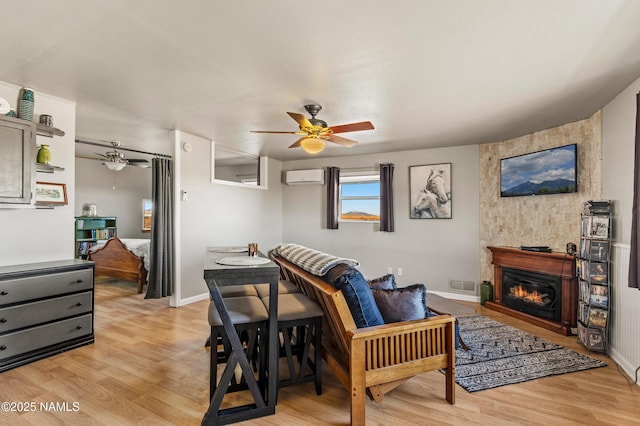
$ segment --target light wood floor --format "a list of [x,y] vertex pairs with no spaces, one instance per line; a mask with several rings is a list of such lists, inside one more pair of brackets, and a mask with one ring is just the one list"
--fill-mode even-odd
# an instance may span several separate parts
[[[96,283],[95,343],[5,372],[0,374],[0,400],[16,403],[35,402],[38,408],[29,412],[0,412],[0,424],[20,425],[89,424],[121,425],[138,424],[169,425],[198,425],[208,406],[208,351],[202,346],[208,333],[207,314],[208,300],[177,309],[168,307],[166,301],[148,300],[136,294],[135,284],[114,281]],[[426,373],[407,382],[395,390],[380,405],[367,400],[367,423],[371,425],[583,425],[623,425],[640,424],[640,387],[631,384],[619,371],[613,361],[602,355],[591,354],[608,362],[607,367],[542,379],[471,394],[456,386],[456,405],[449,405],[444,398],[444,376],[437,372]],[[313,383],[286,388],[280,392],[276,415],[254,420],[245,424],[266,425],[318,425],[349,424],[348,394],[329,369],[325,368],[322,396],[316,396]],[[574,337],[564,337],[478,306],[478,312],[583,353],[587,353]],[[38,405],[42,403],[68,403],[68,411],[45,411]]]

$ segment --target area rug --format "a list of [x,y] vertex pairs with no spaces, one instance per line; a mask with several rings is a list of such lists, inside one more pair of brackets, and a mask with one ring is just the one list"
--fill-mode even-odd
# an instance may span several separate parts
[[466,351],[462,349],[456,350],[456,382],[469,392],[474,392],[532,380],[544,377],[562,374],[606,366],[605,362],[593,358],[567,349],[561,346],[481,315],[475,315],[459,318],[460,335],[471,350]]

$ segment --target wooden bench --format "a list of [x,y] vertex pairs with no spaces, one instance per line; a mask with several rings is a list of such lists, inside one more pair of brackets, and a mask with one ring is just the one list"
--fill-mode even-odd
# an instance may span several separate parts
[[365,328],[357,328],[342,292],[323,280],[280,257],[273,255],[272,260],[281,267],[281,278],[293,282],[309,297],[320,305],[324,313],[322,344],[322,355],[324,359],[350,394],[350,412],[351,424],[365,425],[365,393],[375,402],[381,402],[385,394],[415,375],[441,369],[445,369],[445,396],[448,403],[455,404],[455,371],[454,318],[449,315],[440,315],[426,319],[394,323]]

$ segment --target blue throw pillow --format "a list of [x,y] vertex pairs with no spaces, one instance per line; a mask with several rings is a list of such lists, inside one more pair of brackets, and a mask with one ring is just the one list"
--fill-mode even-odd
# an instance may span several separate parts
[[342,275],[334,282],[334,286],[342,291],[355,323],[358,328],[362,328],[384,324],[384,321],[375,301],[371,290],[368,283],[362,275],[357,269],[354,269],[347,274]]

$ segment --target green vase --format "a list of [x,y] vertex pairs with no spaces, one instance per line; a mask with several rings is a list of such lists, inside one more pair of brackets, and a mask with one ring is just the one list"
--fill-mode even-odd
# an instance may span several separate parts
[[48,145],[43,144],[38,151],[37,156],[37,163],[44,164],[49,164],[51,160],[51,153]]
[[481,298],[481,305],[485,305],[486,301],[493,301],[493,286],[490,281],[483,281],[481,284],[480,294]]

